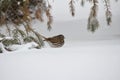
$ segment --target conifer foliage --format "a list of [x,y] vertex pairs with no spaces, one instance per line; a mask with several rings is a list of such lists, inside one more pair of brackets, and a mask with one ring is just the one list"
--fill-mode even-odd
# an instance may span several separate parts
[[[41,22],[45,21],[44,20],[44,16],[46,16],[43,14],[46,14],[47,20],[48,30],[51,30],[51,25],[53,21],[52,16],[50,12],[51,8],[51,4],[50,6],[49,1],[43,0],[0,0],[0,26],[5,25],[6,25],[6,29],[8,30],[9,36],[13,38],[12,40],[15,39],[17,39],[17,42],[19,42],[19,44],[24,43],[31,41],[33,41],[39,44],[38,48],[42,48],[40,47],[44,46],[44,43],[42,39],[42,35],[34,30],[31,25],[32,20],[36,19],[40,21]],[[5,40],[5,37],[2,37],[2,38],[0,42],[2,42],[4,44],[5,41],[7,42],[5,43],[9,45],[10,40]],[[23,25],[25,30],[25,31],[19,28],[20,25]],[[9,27],[9,24],[12,24],[14,28]],[[35,36],[28,35],[32,32],[34,35]],[[2,34],[1,31],[0,34]]]
[[[94,32],[95,32],[96,28],[97,30],[99,26],[99,22],[97,18],[98,10],[98,6],[99,8],[98,3],[99,5],[99,0],[70,0],[69,3],[70,11],[72,16],[75,16],[75,3],[79,3],[80,1],[81,6],[84,6],[86,2],[89,2],[91,5],[90,14],[88,18],[88,25],[87,26],[89,31]],[[110,0],[103,0],[103,4],[105,7],[105,13],[107,25],[110,25],[112,21],[112,14],[110,8]],[[116,2],[119,0],[115,0]]]
[[[1,45],[5,46],[6,47],[13,44],[19,44],[31,42],[33,41],[37,43],[38,44],[37,48],[42,48],[40,47],[44,46],[44,41],[45,37],[39,33],[35,31],[31,25],[31,22],[36,19],[37,20],[41,21],[39,22],[43,22],[46,21],[47,23],[45,24],[49,27],[47,29],[50,31],[52,27],[51,26],[53,22],[53,18],[51,14],[51,11],[52,7],[48,0],[0,0],[0,26],[5,26],[9,34],[10,38],[6,37],[6,35],[0,32],[0,43],[2,43]],[[75,16],[75,3],[79,3],[78,2],[82,5],[80,6],[84,6],[86,2],[87,2],[91,3],[90,10],[90,14],[88,18],[88,30],[92,31],[90,32],[95,32],[96,28],[97,30],[99,26],[99,22],[97,18],[98,10],[98,8],[99,0],[69,0],[68,5],[69,3],[70,12],[72,16]],[[103,0],[103,3],[105,7],[105,13],[106,17],[107,25],[110,25],[112,21],[112,14],[110,8],[110,0]],[[24,26],[24,30],[20,29],[19,25],[23,25]],[[12,24],[14,25],[13,27],[15,28],[13,28],[8,24]],[[2,48],[0,48],[0,52],[2,52]],[[34,36],[29,34],[32,33],[34,34]],[[115,0],[116,2],[119,0]],[[44,17],[46,17],[45,20],[44,19]],[[46,19],[47,17],[47,21]]]
[[12,23],[16,25],[22,24],[26,25],[30,25],[29,24],[30,21],[31,23],[32,19],[39,19],[41,22],[44,21],[43,16],[44,13],[46,13],[46,15],[48,18],[47,26],[48,25],[50,27],[52,23],[52,17],[50,12],[51,6],[48,1],[42,0],[1,0],[0,3],[0,25],[10,23]]

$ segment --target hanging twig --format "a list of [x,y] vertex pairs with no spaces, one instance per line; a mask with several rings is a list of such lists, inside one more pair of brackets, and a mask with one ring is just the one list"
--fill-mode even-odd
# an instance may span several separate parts
[[72,16],[75,16],[75,11],[74,2],[75,4],[74,0],[70,0],[69,4],[70,10]]
[[98,19],[97,21],[97,16],[98,4],[97,6],[98,1],[97,0],[93,0],[93,6],[92,6],[90,14],[88,20],[88,30],[91,30],[89,31],[96,32],[94,31],[98,28],[99,24]]
[[111,25],[110,24],[112,21],[112,14],[110,10],[110,1],[108,0],[104,0],[105,5],[106,9],[106,15],[105,13],[106,17],[107,25]]
[[53,21],[53,18],[50,12],[50,11],[52,8],[48,0],[47,0],[48,4],[47,10],[46,11],[46,15],[48,19],[47,24],[49,32],[52,28],[51,25]]

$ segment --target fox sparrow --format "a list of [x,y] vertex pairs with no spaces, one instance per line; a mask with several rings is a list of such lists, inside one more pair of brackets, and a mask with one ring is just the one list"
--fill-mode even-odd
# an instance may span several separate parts
[[48,38],[45,38],[45,40],[43,40],[48,42],[50,46],[54,48],[61,47],[64,45],[64,35],[61,34],[59,35]]

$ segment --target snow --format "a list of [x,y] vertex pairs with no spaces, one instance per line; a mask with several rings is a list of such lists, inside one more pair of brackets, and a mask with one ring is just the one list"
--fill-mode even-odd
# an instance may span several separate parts
[[[41,49],[37,49],[31,48],[37,46],[35,43],[31,43],[25,44],[21,46],[15,45],[11,48],[15,50],[16,51],[10,52],[5,52],[0,54],[0,80],[120,80],[120,33],[119,20],[114,18],[113,18],[115,21],[111,27],[105,27],[105,23],[101,23],[102,27],[99,28],[95,33],[91,33],[87,31],[85,25],[83,24],[86,24],[85,21],[80,22],[79,20],[66,22],[54,23],[52,32],[45,31],[46,28],[40,29],[42,34],[49,36],[56,35],[60,33],[61,35],[61,33],[65,35],[65,44],[63,47],[59,48],[52,48],[46,43],[45,42],[45,47]],[[34,25],[39,25],[38,23]],[[39,30],[39,28],[36,29]],[[70,27],[69,29],[67,28]]]
[[30,42],[25,44],[20,45],[18,44],[19,45],[16,44],[8,46],[7,48],[13,51],[15,51],[18,50],[16,51],[20,50],[18,51],[24,50],[28,50],[33,48],[38,47],[38,44],[34,42]]
[[12,37],[4,37],[4,39],[12,40],[14,38]]
[[[65,44],[63,47],[59,48],[52,48],[46,43],[45,42],[45,47],[41,49],[37,49],[31,48],[37,46],[35,43],[31,43],[25,44],[21,46],[19,45],[15,45],[11,48],[15,50],[16,51],[11,52],[3,51],[5,52],[0,54],[0,80],[120,80],[120,31],[119,22],[118,18],[112,18],[115,20],[112,24],[114,25],[110,27],[106,27],[104,22],[100,24],[102,25],[95,33],[91,33],[87,31],[85,25],[83,24],[86,24],[84,20],[83,21],[75,20],[77,21],[59,22],[54,23],[52,32],[49,32],[45,30],[47,28],[42,27],[41,32],[43,34],[46,36],[50,36],[59,34],[64,34],[65,36]],[[34,25],[39,25],[38,23]],[[39,30],[39,28],[36,29]],[[69,29],[67,28],[70,27]]]
[[35,49],[25,50],[24,48],[18,51],[11,52],[2,54],[0,54],[0,80],[120,80],[120,39],[118,38],[117,38],[113,40],[109,39],[110,40],[92,40],[70,41],[66,41],[66,43],[63,47],[59,48],[51,48],[47,47],[47,46],[41,49]]
[[4,46],[0,41],[0,50],[1,48],[2,52],[6,53],[4,52],[8,52],[3,48]]
[[[63,47],[59,48],[50,48],[48,44],[46,43],[44,48],[40,49],[34,49],[33,47],[37,46],[37,44],[32,42],[27,44],[21,45],[13,45],[11,48],[16,51],[10,52],[8,52],[4,50],[4,53],[0,53],[0,80],[120,80],[120,24],[119,19],[120,13],[118,5],[112,6],[114,8],[112,22],[111,26],[106,26],[106,22],[104,16],[98,18],[100,22],[100,26],[98,30],[94,33],[87,31],[87,26],[86,28],[87,22],[86,15],[80,15],[75,18],[69,19],[68,17],[72,15],[63,16],[65,17],[63,19],[61,15],[68,13],[63,13],[63,11],[58,11],[61,12],[57,15],[60,15],[59,17],[54,16],[55,20],[59,21],[61,22],[54,22],[52,26],[53,26],[53,30],[50,32],[46,30],[46,23],[42,24],[37,22],[33,22],[35,28],[33,29],[41,33],[42,35],[47,36],[53,36],[59,34],[64,34],[65,36],[65,44]],[[0,29],[1,33],[5,33],[6,31]],[[79,20],[77,20],[82,16],[83,16],[83,19]],[[83,11],[83,13],[87,14],[89,13]],[[0,42],[0,46],[4,46],[1,44]],[[62,21],[60,21],[61,19],[62,18]]]
[[14,38],[12,37],[3,37],[5,38],[0,38],[0,40],[7,39],[8,40],[12,40]]

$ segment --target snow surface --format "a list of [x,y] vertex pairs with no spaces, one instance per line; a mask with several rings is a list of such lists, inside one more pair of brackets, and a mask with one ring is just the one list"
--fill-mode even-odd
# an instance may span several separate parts
[[[54,23],[52,32],[45,31],[46,28],[40,29],[42,34],[49,36],[55,35],[61,33],[65,35],[65,45],[61,48],[50,48],[47,43],[44,48],[40,49],[28,49],[35,46],[35,44],[31,43],[16,47],[17,49],[16,51],[10,52],[6,52],[2,54],[0,54],[0,80],[120,80],[120,30],[119,24],[120,26],[120,24],[118,19],[112,18],[115,20],[112,24],[114,25],[110,27],[106,27],[104,22],[102,25],[94,34],[87,31],[85,25],[86,24],[84,20],[80,23],[79,20],[73,21]],[[37,22],[37,24],[34,24],[39,27]],[[69,29],[67,28],[70,27]]]
[[[112,18],[115,20],[112,24],[114,25],[110,27],[107,26],[106,28],[105,23],[100,24],[102,25],[94,34],[87,31],[85,25],[86,24],[84,20],[79,22],[79,20],[73,21],[54,23],[52,32],[49,32],[45,30],[47,28],[43,27],[40,32],[46,36],[50,36],[54,35],[61,34],[61,33],[65,35],[65,45],[61,48],[50,48],[47,43],[44,48],[40,49],[28,49],[34,46],[33,45],[35,46],[35,44],[28,44],[16,47],[17,49],[16,51],[10,52],[6,52],[2,54],[0,54],[0,80],[120,80],[120,30],[119,24],[120,26],[120,24],[118,19]],[[37,22],[37,24],[35,24],[39,27]],[[69,29],[67,28],[70,27]]]
[[39,49],[28,49],[30,50],[24,49],[24,48],[18,51],[11,52],[7,53],[0,54],[0,80],[120,80],[120,38],[117,38],[113,40],[109,39],[110,40],[91,40],[71,41],[66,41],[66,44],[61,48],[50,48],[46,46],[45,48]]

